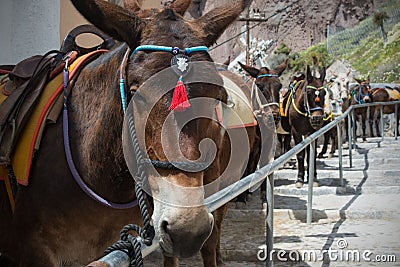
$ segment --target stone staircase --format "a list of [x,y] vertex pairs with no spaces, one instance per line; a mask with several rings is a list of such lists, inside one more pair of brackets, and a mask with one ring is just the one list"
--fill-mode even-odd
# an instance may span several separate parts
[[[367,142],[357,144],[353,152],[353,168],[349,168],[349,150],[343,150],[343,174],[345,187],[339,187],[338,157],[317,159],[317,167],[320,186],[314,189],[313,202],[313,224],[306,224],[306,216],[308,188],[305,184],[301,189],[295,188],[296,173],[295,158],[290,165],[275,172],[274,177],[275,181],[274,240],[274,266],[382,266],[383,263],[362,260],[358,261],[351,259],[333,260],[325,255],[325,259],[295,260],[296,252],[313,251],[322,255],[323,250],[333,250],[339,253],[356,253],[371,252],[370,259],[375,260],[375,256],[385,257],[386,261],[392,261],[395,256],[398,262],[386,262],[383,266],[400,266],[400,197],[400,142],[388,137],[382,143],[381,138],[368,138]],[[258,260],[257,254],[265,243],[265,210],[262,210],[257,190],[251,197],[245,209],[237,210],[232,202],[223,226],[223,237],[221,241],[222,252],[226,266],[265,266],[267,262]],[[182,260],[180,266],[202,266],[200,256]],[[161,256],[158,251],[148,257],[146,266],[159,266]],[[285,254],[287,261],[278,258],[278,253]],[[292,253],[292,258],[287,257]]]

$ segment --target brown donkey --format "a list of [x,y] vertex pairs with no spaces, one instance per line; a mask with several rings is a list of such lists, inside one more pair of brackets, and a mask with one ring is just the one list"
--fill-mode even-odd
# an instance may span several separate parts
[[[292,100],[289,109],[289,123],[291,127],[291,132],[296,145],[302,142],[304,136],[308,136],[323,126],[324,110],[324,103],[326,91],[324,86],[325,68],[321,70],[319,78],[314,77],[311,73],[309,66],[307,66],[305,80],[300,82],[300,85],[298,85],[296,91],[292,93]],[[296,187],[300,187],[303,185],[305,172],[304,168],[305,154],[305,150],[303,150],[297,154],[298,172],[297,176]],[[315,185],[318,185],[316,168],[314,168]],[[314,167],[316,162],[316,157],[314,157]],[[308,145],[307,150],[307,155],[310,149]]]
[[[248,66],[239,62],[239,64],[254,80],[254,84],[256,87],[252,89],[252,105],[256,114],[263,116],[263,113],[271,113],[274,120],[275,126],[279,124],[281,120],[280,107],[279,105],[280,101],[280,90],[282,86],[279,78],[286,68],[289,60],[285,60],[279,65],[272,69],[265,67],[259,69],[254,67]],[[266,185],[264,180],[261,186],[260,194],[261,202],[266,204]],[[274,155],[270,156],[262,156],[259,161],[260,167],[261,167],[271,162],[268,162],[273,159]],[[244,206],[239,203],[246,203],[246,192],[237,197],[237,206]],[[252,171],[256,171],[257,164],[255,164]],[[261,140],[260,131],[257,132],[260,140]],[[261,91],[262,96],[258,95]]]

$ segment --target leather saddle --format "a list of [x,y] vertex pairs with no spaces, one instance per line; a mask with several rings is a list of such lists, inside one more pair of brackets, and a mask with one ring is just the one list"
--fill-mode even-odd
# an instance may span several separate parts
[[[19,136],[27,122],[30,114],[42,91],[46,84],[54,77],[61,72],[64,66],[64,59],[71,56],[71,51],[76,51],[78,56],[85,54],[98,49],[109,49],[115,45],[113,39],[103,33],[92,25],[81,25],[71,31],[64,40],[62,45],[60,51],[51,51],[43,55],[36,55],[26,59],[13,66],[8,65],[0,66],[1,73],[7,73],[8,80],[6,82],[1,93],[6,96],[5,100],[0,105],[0,165],[6,166],[11,164],[11,157]],[[76,42],[76,37],[83,33],[91,33],[100,37],[103,41],[99,46],[88,48],[79,46]]]

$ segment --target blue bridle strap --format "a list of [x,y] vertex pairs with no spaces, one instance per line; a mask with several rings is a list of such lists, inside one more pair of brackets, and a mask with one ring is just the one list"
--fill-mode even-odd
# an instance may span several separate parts
[[[158,46],[156,45],[140,45],[142,46],[138,46],[130,55],[129,58],[132,58],[133,55],[140,51],[149,51],[168,52],[173,54],[174,55],[181,53],[188,55],[194,52],[208,52],[208,47],[204,46],[200,46],[185,48],[181,50],[177,47]],[[125,86],[125,81],[123,78],[122,74],[123,70],[121,68],[120,73],[120,92],[123,112],[125,113],[126,107]]]
[[318,106],[319,107],[311,108],[308,110],[310,111],[323,110],[323,108]]
[[275,74],[263,74],[258,76],[257,75],[257,80],[258,78],[267,77],[272,77],[279,78],[279,75]]
[[369,93],[364,95],[362,92],[362,86],[361,84],[357,85],[359,86],[359,91],[358,98],[356,98],[356,93],[353,94],[353,97],[356,103],[359,104],[364,104],[363,96],[364,98],[364,96],[368,96],[370,95]]
[[135,54],[140,51],[150,51],[167,52],[171,53],[175,55],[181,53],[188,55],[194,52],[208,52],[208,47],[204,46],[200,46],[185,48],[181,50],[177,47],[172,47],[153,45],[142,45],[138,47],[131,53],[131,57]]

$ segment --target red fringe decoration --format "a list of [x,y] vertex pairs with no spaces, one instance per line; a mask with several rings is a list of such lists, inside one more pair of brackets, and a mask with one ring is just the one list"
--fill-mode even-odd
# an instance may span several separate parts
[[184,84],[181,79],[179,79],[173,93],[172,102],[171,100],[170,110],[172,110],[180,112],[184,111],[188,108],[190,107],[190,103],[189,103],[185,85]]
[[316,103],[320,102],[320,98],[318,97],[316,97],[315,100]]

